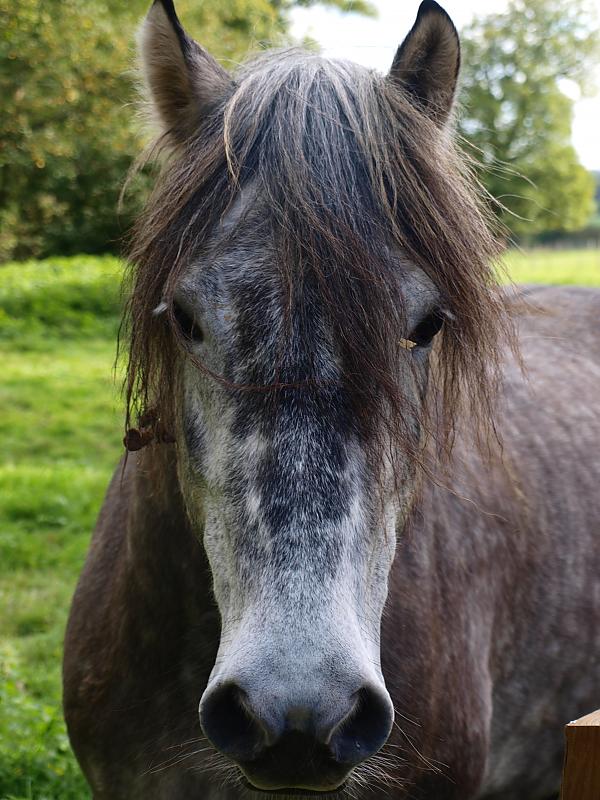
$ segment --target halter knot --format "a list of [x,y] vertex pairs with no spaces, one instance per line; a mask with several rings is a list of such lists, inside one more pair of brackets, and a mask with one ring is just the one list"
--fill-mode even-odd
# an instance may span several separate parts
[[125,448],[130,452],[134,452],[140,450],[153,442],[158,444],[163,443],[171,443],[175,441],[174,437],[166,430],[160,419],[156,410],[150,410],[139,416],[138,427],[129,428],[126,432],[123,442]]

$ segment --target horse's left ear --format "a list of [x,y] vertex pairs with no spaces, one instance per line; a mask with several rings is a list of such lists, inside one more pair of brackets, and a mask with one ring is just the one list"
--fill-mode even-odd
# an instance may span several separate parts
[[201,120],[227,92],[232,83],[231,77],[207,51],[186,34],[177,16],[172,0],[155,0],[140,29],[138,40],[139,54],[145,83],[155,114],[163,130],[175,144],[182,143],[196,131]]
[[445,123],[452,109],[456,88],[460,63],[460,45],[457,31],[449,16],[435,0],[423,0],[419,8],[416,20],[410,32],[397,50],[388,78],[416,101],[428,115],[441,125]]

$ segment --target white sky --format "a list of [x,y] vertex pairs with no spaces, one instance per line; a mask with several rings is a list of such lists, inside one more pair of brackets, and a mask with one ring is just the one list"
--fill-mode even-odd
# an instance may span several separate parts
[[[292,13],[292,34],[298,38],[308,35],[318,41],[327,55],[349,59],[384,71],[388,69],[397,47],[414,22],[419,0],[372,0],[378,11],[378,16],[374,19],[353,15],[345,15],[336,10],[317,7],[306,9],[294,9]],[[600,94],[592,98],[581,99],[576,102],[573,130],[573,142],[583,164],[590,169],[600,169]],[[459,29],[471,19],[474,13],[482,14],[504,9],[507,0],[481,0],[476,4],[467,0],[440,0]],[[600,0],[592,0],[596,6],[600,18]]]

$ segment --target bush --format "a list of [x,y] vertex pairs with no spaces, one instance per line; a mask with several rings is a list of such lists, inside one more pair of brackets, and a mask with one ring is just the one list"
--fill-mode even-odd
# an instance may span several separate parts
[[3,21],[0,37],[0,94],[3,106],[0,131],[0,259],[39,256],[53,253],[98,252],[115,249],[137,205],[135,190],[131,196],[131,203],[119,220],[117,213],[118,193],[134,154],[140,150],[140,140],[131,124],[132,110],[126,107],[133,97],[130,75],[130,40],[134,27],[118,19],[105,3],[77,0],[0,0],[0,15]]

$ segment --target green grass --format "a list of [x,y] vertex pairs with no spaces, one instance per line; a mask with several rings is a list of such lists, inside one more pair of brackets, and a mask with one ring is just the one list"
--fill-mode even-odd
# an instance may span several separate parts
[[511,251],[506,258],[506,262],[509,273],[516,283],[525,283],[574,284],[591,286],[600,285],[600,250],[573,250],[567,251],[544,249],[528,251]]
[[69,602],[108,477],[120,454],[121,418],[112,370],[118,321],[120,266],[116,259],[80,257],[0,266],[0,435],[2,457],[0,479],[0,798],[26,800],[82,800],[90,796],[69,749],[60,707],[60,667],[63,633]]
[[[0,360],[2,375],[0,386],[0,496],[0,800],[84,800],[90,796],[69,749],[60,708],[60,666],[63,631],[72,591],[83,561],[94,520],[111,472],[121,453],[121,411],[112,371],[118,322],[120,266],[116,259],[81,257],[0,266]],[[516,281],[600,284],[600,252],[537,252],[529,254],[511,253],[508,258],[510,271]]]

